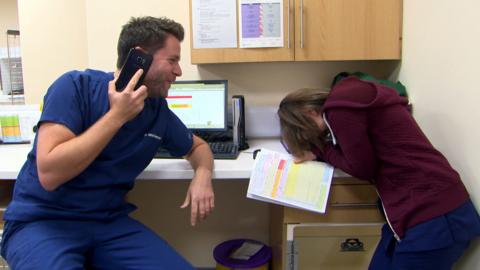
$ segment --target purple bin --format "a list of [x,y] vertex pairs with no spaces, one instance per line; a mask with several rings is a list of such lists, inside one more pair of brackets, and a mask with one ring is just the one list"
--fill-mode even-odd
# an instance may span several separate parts
[[[272,256],[272,252],[270,247],[266,245],[261,242],[255,240],[245,239],[233,239],[221,243],[214,248],[213,255],[217,263],[221,265],[219,268],[217,265],[217,269],[230,269],[228,268],[237,269],[268,269],[268,264]],[[263,246],[257,253],[252,256],[247,260],[245,260],[230,258],[230,255],[241,246],[244,242],[248,242],[262,244]]]

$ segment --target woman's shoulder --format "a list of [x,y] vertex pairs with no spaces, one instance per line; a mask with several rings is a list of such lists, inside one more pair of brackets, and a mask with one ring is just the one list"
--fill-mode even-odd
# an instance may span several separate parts
[[374,100],[377,92],[374,85],[372,83],[361,80],[353,76],[351,76],[341,80],[332,89],[328,99],[329,102],[343,102],[352,103],[367,104]]
[[342,107],[375,107],[396,104],[402,104],[407,103],[406,99],[402,97],[393,89],[381,84],[369,81],[362,80],[354,76],[350,76],[337,83],[332,89],[327,101],[331,105],[333,104],[342,105]]

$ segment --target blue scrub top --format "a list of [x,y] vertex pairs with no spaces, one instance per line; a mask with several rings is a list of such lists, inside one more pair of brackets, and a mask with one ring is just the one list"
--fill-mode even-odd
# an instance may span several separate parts
[[[161,146],[169,150],[173,156],[182,156],[189,152],[193,143],[192,134],[170,109],[164,98],[147,98],[142,112],[122,127],[94,161],[79,175],[50,192],[43,189],[39,182],[36,163],[37,138],[17,179],[12,200],[4,215],[4,220],[29,221],[45,219],[109,220],[133,211],[135,207],[125,201],[125,196],[132,187],[136,178],[147,166],[153,158],[157,149]],[[113,79],[113,74],[92,70],[68,72],[55,81],[49,89],[45,97],[43,110],[39,123],[50,122],[62,124],[77,135],[82,134],[109,110],[108,82]]]

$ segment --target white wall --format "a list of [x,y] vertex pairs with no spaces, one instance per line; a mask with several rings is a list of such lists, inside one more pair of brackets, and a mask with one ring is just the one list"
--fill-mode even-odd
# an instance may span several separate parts
[[9,30],[19,30],[18,21],[17,0],[1,0],[0,3],[0,48],[6,48],[7,44],[6,31]]
[[[480,57],[480,23],[478,16],[480,9],[480,0],[459,0],[455,1],[441,0],[404,0],[403,59],[399,75],[400,80],[406,85],[414,105],[414,115],[426,134],[437,148],[444,153],[454,167],[458,170],[476,205],[480,210],[480,145],[479,141],[480,133],[480,83],[478,82]],[[463,260],[459,269],[480,269],[480,246],[477,242]]]
[[86,30],[85,11],[85,1],[81,0],[44,0],[40,1],[18,0],[19,20],[22,44],[21,43],[22,55],[23,73],[26,103],[31,104],[40,103],[49,85],[60,75],[66,71],[74,69],[85,69],[88,63],[87,58]]

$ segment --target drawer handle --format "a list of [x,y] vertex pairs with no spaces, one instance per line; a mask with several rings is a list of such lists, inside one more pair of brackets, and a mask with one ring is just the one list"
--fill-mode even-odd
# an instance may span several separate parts
[[343,208],[358,207],[377,207],[377,204],[375,203],[331,203],[330,206],[333,207]]
[[348,238],[343,242],[341,244],[341,251],[343,252],[347,252],[364,251],[364,244],[357,238]]

